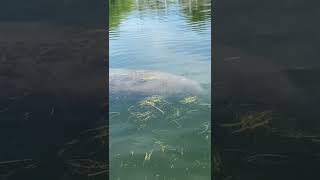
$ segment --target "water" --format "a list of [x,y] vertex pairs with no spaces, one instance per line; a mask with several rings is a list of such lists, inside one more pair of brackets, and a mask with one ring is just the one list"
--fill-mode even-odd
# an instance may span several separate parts
[[[250,0],[240,1],[233,0],[229,1],[221,1],[216,4],[216,19],[215,30],[217,35],[215,52],[217,52],[214,74],[215,78],[214,83],[218,85],[214,87],[215,101],[214,108],[214,126],[223,124],[227,126],[215,126],[215,146],[219,151],[222,165],[219,179],[255,180],[272,179],[276,180],[291,179],[319,179],[318,167],[319,160],[315,157],[319,150],[319,144],[313,139],[319,136],[319,87],[318,83],[319,71],[318,51],[315,46],[319,41],[319,24],[313,23],[318,14],[316,2],[306,4],[299,1],[258,1]],[[242,129],[232,123],[240,123]],[[252,126],[248,129],[243,128]]]
[[[111,179],[125,179],[172,180],[189,179],[206,180],[211,178],[211,140],[210,129],[211,121],[210,96],[209,92],[211,79],[211,1],[207,0],[160,1],[150,0],[110,0],[109,5],[109,64],[110,68],[116,68],[132,70],[151,70],[168,73],[184,77],[199,83],[204,90],[204,94],[192,96],[176,96],[172,97],[155,94],[144,96],[126,95],[117,95],[111,94],[110,99],[109,128],[110,132],[109,141],[109,167]],[[162,88],[171,88],[167,86]]]
[[[182,1],[178,2],[172,1],[136,1],[122,0],[110,6],[110,9],[124,6],[117,3],[131,3],[130,9],[128,6],[128,12],[124,12],[111,17],[110,44],[110,62],[109,64],[111,68],[120,67],[135,69],[154,69],[187,76],[187,77],[201,81],[203,83],[210,83],[211,46],[210,1]],[[116,24],[117,18],[121,18],[121,24]]]

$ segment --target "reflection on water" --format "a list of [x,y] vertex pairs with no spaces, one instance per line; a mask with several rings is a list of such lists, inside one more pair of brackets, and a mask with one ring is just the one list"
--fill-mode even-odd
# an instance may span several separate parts
[[[147,70],[158,71],[176,75],[177,79],[187,78],[200,84],[205,91],[201,94],[188,95],[181,91],[181,95],[173,97],[165,94],[151,94],[145,95],[129,94],[125,92],[112,93],[109,102],[110,106],[109,120],[110,140],[109,151],[110,179],[189,179],[206,180],[211,178],[210,121],[211,110],[209,103],[209,93],[211,70],[210,38],[211,30],[211,13],[210,8],[212,3],[208,0],[182,0],[178,1],[168,0],[110,0],[109,5],[109,35],[110,51],[109,64],[111,69],[115,68],[137,70]],[[112,83],[118,80],[127,83],[141,83],[145,87],[144,92],[159,82],[166,84],[163,88],[183,89],[179,83],[167,83],[166,74],[152,73],[152,77],[138,77],[134,79],[123,76],[113,76],[117,79],[112,79]],[[156,90],[152,92],[160,92]]]
[[[196,1],[139,1],[133,1],[129,0],[125,2],[132,5],[130,8],[120,4],[118,0],[112,7],[123,9],[123,12],[119,11],[114,15],[110,14],[110,23],[111,27],[110,36],[110,68],[117,68],[153,69],[181,75],[206,83],[210,82],[210,66],[211,40],[210,36],[211,32],[210,23],[210,1],[204,2],[198,1],[198,4],[204,4],[203,6],[197,5]],[[121,20],[121,24],[114,26]],[[205,6],[208,10],[203,10]],[[111,14],[114,11],[110,10]]]
[[118,27],[122,19],[126,17],[127,14],[131,11],[133,2],[130,0],[110,0],[109,3],[109,29],[112,30],[113,30],[117,27]]

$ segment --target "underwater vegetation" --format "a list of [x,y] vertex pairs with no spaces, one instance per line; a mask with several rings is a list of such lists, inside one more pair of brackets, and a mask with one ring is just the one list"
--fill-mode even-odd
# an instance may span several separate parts
[[[192,31],[197,29],[207,33],[210,16],[210,1],[199,2],[205,6],[197,5],[197,1],[177,1],[165,0],[161,1],[145,0],[131,1],[121,0],[119,1],[109,1],[110,11],[109,21],[111,25],[111,47],[117,52],[110,58],[109,79],[109,106],[109,178],[116,180],[128,179],[133,180],[158,180],[162,179],[171,180],[188,179],[206,180],[211,179],[211,111],[210,104],[204,102],[208,100],[207,94],[198,93],[198,85],[182,78],[158,72],[153,74],[153,70],[165,71],[198,81],[198,76],[209,76],[209,74],[203,73],[184,72],[185,64],[190,64],[181,61],[186,53],[185,46],[180,44],[179,35],[181,34],[180,30],[193,35],[201,33]],[[195,39],[186,40],[182,35],[182,40],[190,44],[193,50],[207,62],[202,62],[207,70],[209,58],[201,52],[208,47],[193,46]],[[125,68],[134,69],[133,73],[116,71],[113,75],[113,68]],[[139,48],[135,51],[136,44],[132,46],[126,36],[139,42]],[[154,46],[155,53],[150,53],[151,57],[146,58],[147,48]],[[187,55],[191,60],[190,66],[198,64],[197,59]],[[171,46],[176,46],[172,50],[177,51],[181,50],[181,57],[178,53],[170,54]],[[171,57],[173,65],[169,62],[170,69],[166,69],[163,62],[170,61]],[[157,37],[163,34],[169,41]],[[134,71],[137,69],[147,69],[151,71]],[[120,7],[127,10],[121,13]],[[141,46],[142,54],[138,54]],[[193,8],[191,14],[188,8]],[[173,34],[179,29],[177,35]],[[202,25],[197,26],[199,21]],[[125,39],[122,45],[122,38]],[[180,57],[174,58],[177,54]]]
[[98,127],[86,130],[81,133],[76,137],[63,145],[57,153],[57,156],[63,160],[66,169],[64,179],[74,178],[81,179],[101,179],[105,178],[108,171],[108,167],[105,158],[107,147],[107,140],[108,136],[107,131],[107,126],[98,126]]
[[[234,108],[225,115],[225,120],[219,124],[219,140],[214,146],[213,166],[215,166],[214,171],[217,178],[230,180],[239,179],[287,179],[299,179],[306,176],[303,172],[315,172],[317,168],[316,164],[319,163],[318,153],[320,149],[319,132],[308,132],[297,128],[279,127],[277,121],[287,118],[277,111],[265,110],[253,110],[241,111]],[[233,116],[229,115],[233,112]],[[223,114],[221,111],[219,115]],[[293,169],[297,171],[292,172]]]
[[175,128],[180,128],[188,125],[187,119],[194,114],[199,114],[199,111],[204,111],[210,109],[209,104],[200,104],[197,100],[199,99],[195,96],[188,96],[174,102],[169,102],[164,98],[160,96],[151,96],[145,98],[137,103],[137,104],[132,106],[128,108],[129,116],[129,120],[135,123],[138,127],[138,129],[143,128],[150,127],[150,125],[158,125],[155,127],[159,127],[158,121],[162,122],[164,119],[168,124],[162,124],[166,126],[173,123]]
[[4,179],[9,177],[15,173],[21,171],[26,170],[33,169],[36,167],[36,163],[31,159],[22,159],[18,160],[2,161],[0,163],[0,177],[2,177]]
[[[109,113],[110,128],[108,133],[108,126],[99,126],[84,131],[64,144],[57,153],[57,156],[63,160],[66,169],[64,179],[72,178],[83,179],[103,179],[110,172],[110,179],[126,179],[130,176],[134,179],[209,179],[212,167],[212,176],[224,179],[239,179],[259,177],[266,172],[274,172],[279,171],[279,178],[288,174],[286,168],[289,164],[291,168],[310,168],[303,171],[312,172],[320,160],[319,152],[320,148],[320,135],[315,133],[309,133],[296,129],[283,129],[276,127],[273,122],[277,120],[278,113],[271,111],[255,111],[236,113],[233,119],[220,125],[225,130],[224,139],[225,144],[214,146],[211,153],[211,121],[204,114],[208,115],[211,109],[209,105],[201,103],[201,99],[195,96],[189,96],[179,99],[168,99],[161,96],[150,96],[129,104],[126,111],[114,111]],[[17,171],[25,171],[37,168],[37,160],[22,159],[0,162],[1,176],[9,176]],[[109,154],[110,158],[109,166],[102,157],[108,149],[107,139],[110,132]],[[127,123],[130,128],[125,129],[126,136],[118,134],[117,125],[122,126]],[[299,159],[303,155],[306,159]],[[272,177],[272,173],[265,176]],[[126,172],[127,176],[122,173]]]
[[[131,176],[135,179],[164,179],[192,179],[199,176],[199,179],[211,179],[211,134],[210,104],[201,103],[201,100],[195,96],[188,96],[181,98],[167,98],[156,95],[143,98],[131,104],[126,111],[120,111],[125,116],[112,116],[116,113],[114,111],[110,117],[112,117],[110,128],[110,145],[109,150],[111,179],[115,179],[122,178],[126,179]],[[131,132],[121,136],[113,133],[118,131],[112,127],[118,122],[126,123],[131,125]],[[119,140],[122,137],[131,137],[131,138]],[[129,174],[124,175],[124,171]]]
[[[0,105],[1,133],[1,140],[0,179],[61,179],[64,173],[63,159],[54,153],[66,141],[87,128],[95,125],[102,113],[100,109],[100,102],[104,101],[105,93],[104,77],[105,73],[104,64],[101,60],[104,55],[102,46],[105,32],[100,30],[99,25],[82,25],[56,24],[32,22],[24,23],[4,23],[1,27],[6,35],[1,41],[0,45],[1,53],[1,79],[0,83],[1,89]],[[87,88],[83,88],[83,84],[88,84]],[[92,145],[91,150],[96,148]],[[96,71],[92,72],[93,67]]]
[[271,119],[271,112],[265,111],[267,112],[249,112],[244,115],[242,115],[238,118],[239,120],[239,122],[226,124],[221,124],[222,127],[231,127],[229,128],[235,127],[239,127],[231,133],[239,133],[244,131],[253,130],[254,130],[261,127],[267,127]]
[[[210,105],[201,103],[199,98],[190,96],[180,99],[168,99],[161,96],[149,96],[130,104],[129,108],[125,111],[110,111],[109,116],[110,126],[102,126],[85,131],[78,136],[66,143],[56,154],[64,160],[70,176],[75,176],[81,178],[96,178],[109,172],[110,179],[180,179],[192,179],[196,178],[207,180],[211,178],[211,136]],[[109,150],[109,167],[103,159],[97,159],[99,156]],[[117,127],[125,127],[126,125],[130,128],[123,131]],[[109,134],[109,149],[106,141]]]

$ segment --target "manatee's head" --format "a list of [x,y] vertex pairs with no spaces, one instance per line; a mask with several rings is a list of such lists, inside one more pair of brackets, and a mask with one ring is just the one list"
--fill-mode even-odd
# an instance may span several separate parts
[[144,71],[138,76],[144,80],[141,80],[138,87],[135,87],[137,91],[145,92],[147,94],[156,94],[164,96],[180,96],[193,95],[197,95],[202,94],[203,90],[199,83],[193,80],[177,75],[167,73],[154,71]]
[[203,89],[200,84],[196,81],[182,77],[178,76],[180,77],[168,79],[167,87],[163,87],[163,88],[167,88],[168,93],[166,94],[171,95],[198,95],[202,93],[203,91]]

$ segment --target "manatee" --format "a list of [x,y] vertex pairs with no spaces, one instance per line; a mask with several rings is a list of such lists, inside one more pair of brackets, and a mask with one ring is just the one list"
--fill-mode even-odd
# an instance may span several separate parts
[[112,67],[109,71],[109,92],[111,96],[115,94],[130,95],[144,95],[142,96],[160,95],[166,97],[174,97],[192,95],[199,95],[203,93],[203,89],[199,83],[193,80],[186,78],[182,76],[172,74],[164,72],[148,70],[140,70],[118,69],[114,69]]

